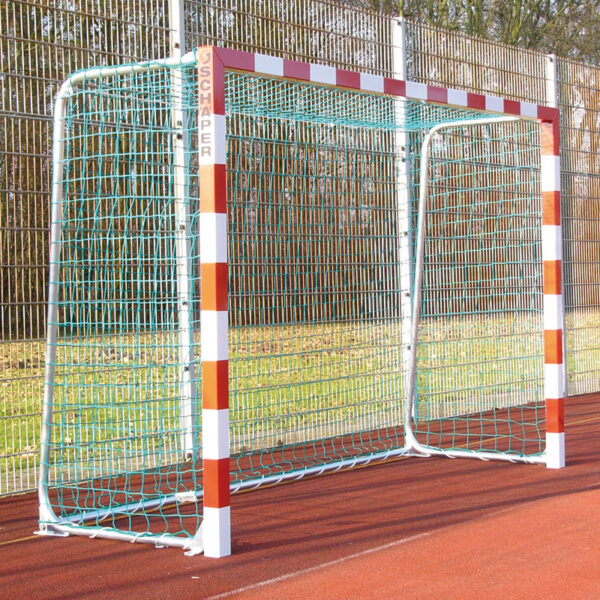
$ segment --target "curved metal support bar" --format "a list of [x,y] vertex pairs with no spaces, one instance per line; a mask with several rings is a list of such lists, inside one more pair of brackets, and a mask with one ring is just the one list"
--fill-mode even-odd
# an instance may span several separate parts
[[[53,534],[61,530],[61,521],[53,510],[48,497],[49,454],[54,393],[56,350],[58,323],[59,263],[61,250],[62,216],[64,196],[63,174],[66,104],[73,91],[74,86],[84,81],[174,67],[192,65],[197,61],[196,49],[182,56],[133,64],[96,68],[79,71],[69,76],[62,84],[55,99],[53,122],[51,215],[50,240],[50,259],[45,368],[44,381],[44,393],[40,442],[40,465],[38,475],[38,486],[40,533]],[[67,534],[74,531],[62,531]]]
[[143,533],[137,534],[129,534],[112,529],[104,528],[100,527],[96,528],[84,527],[77,525],[66,523],[62,523],[52,527],[66,535],[74,535],[93,538],[99,538],[123,541],[147,543],[152,544],[158,547],[175,547],[188,551],[186,554],[193,556],[201,553],[203,549],[201,535],[197,534],[193,538],[170,535],[156,535]]
[[546,465],[546,460],[545,455],[541,454],[530,456],[523,456],[506,453],[501,453],[481,451],[476,452],[467,450],[442,450],[423,445],[415,440],[412,449],[415,455],[424,456],[444,456],[450,458],[474,458],[486,461],[501,461],[515,463],[539,464]]
[[[441,451],[437,451],[421,445],[416,439],[412,426],[416,396],[416,365],[418,338],[418,328],[421,312],[421,308],[424,256],[427,201],[427,177],[430,161],[429,151],[434,135],[444,129],[459,127],[472,127],[497,123],[519,121],[519,117],[486,117],[481,119],[465,120],[438,124],[431,128],[426,135],[422,145],[419,184],[419,200],[417,230],[417,243],[415,253],[415,269],[411,324],[411,335],[408,374],[408,384],[406,388],[406,394],[404,415],[405,447],[420,454],[447,454]],[[474,457],[474,455],[466,451],[458,455]],[[494,458],[498,458],[497,454]]]
[[60,254],[60,241],[62,229],[62,211],[64,195],[62,176],[62,164],[64,156],[65,112],[66,101],[72,92],[71,82],[68,78],[62,85],[56,98],[54,112],[54,127],[52,157],[53,170],[51,208],[49,290],[48,299],[46,349],[41,437],[40,441],[41,447],[38,487],[40,528],[43,532],[49,523],[59,522],[51,507],[48,496],[50,425],[52,418],[58,321],[59,264]]
[[77,71],[69,76],[63,85],[70,84],[71,86],[89,80],[94,80],[144,72],[157,70],[163,68],[171,68],[181,66],[192,66],[197,60],[197,51],[193,50],[180,57],[174,57],[137,63],[93,68]]
[[231,492],[234,493],[243,490],[257,488],[264,485],[273,485],[288,480],[298,480],[305,477],[318,475],[328,472],[334,472],[346,468],[350,468],[367,465],[372,462],[381,461],[391,458],[410,454],[409,448],[404,447],[358,457],[355,457],[309,468],[300,472],[293,471],[264,477],[259,480],[252,480],[244,481],[231,485]]

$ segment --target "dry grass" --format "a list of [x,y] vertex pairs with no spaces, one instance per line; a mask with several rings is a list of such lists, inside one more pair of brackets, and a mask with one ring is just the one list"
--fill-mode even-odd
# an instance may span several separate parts
[[[399,323],[346,323],[234,329],[230,331],[230,368],[232,443],[235,450],[274,446],[398,423],[402,414],[401,332]],[[60,424],[63,441],[88,440],[81,437],[91,421],[104,423],[104,436],[119,438],[124,453],[132,448],[130,439],[137,439],[139,448],[161,437],[166,454],[178,445],[179,394],[176,335],[163,333],[152,336],[88,339],[61,347],[58,361],[72,366],[58,367],[56,419]],[[462,318],[424,321],[421,333],[418,386],[422,413],[436,419],[450,411],[467,411],[472,402],[495,405],[519,398],[525,403],[539,388],[543,346],[538,322],[512,315],[483,320]],[[0,343],[0,459],[2,467],[1,494],[20,487],[32,487],[39,449],[45,347],[43,342]],[[571,382],[593,385],[600,359],[600,312],[570,314],[567,318],[569,346],[575,349],[567,358]]]

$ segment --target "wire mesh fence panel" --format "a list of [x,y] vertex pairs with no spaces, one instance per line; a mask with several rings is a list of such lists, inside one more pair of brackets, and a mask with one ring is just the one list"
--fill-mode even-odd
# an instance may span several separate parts
[[161,0],[103,0],[99,2],[69,2],[45,0],[12,0],[0,4],[0,495],[32,489],[36,481],[43,384],[44,347],[40,341],[45,335],[48,253],[51,118],[53,99],[62,80],[73,70],[97,64],[107,64],[164,55],[167,51],[166,3]]
[[[166,0],[108,0],[72,2],[44,0],[15,0],[0,3],[0,430],[0,495],[30,489],[35,485],[42,390],[43,348],[39,341],[44,335],[48,258],[48,235],[50,174],[49,161],[51,104],[59,83],[70,71],[88,66],[163,56],[168,52],[168,4]],[[395,73],[399,48],[393,46],[395,20],[378,13],[323,0],[296,0],[284,3],[273,0],[243,0],[234,4],[221,0],[185,0],[186,47],[209,43],[384,75]],[[595,248],[600,242],[599,228],[595,208],[598,167],[594,159],[597,131],[597,68],[558,58],[562,118],[563,188],[563,210],[565,217],[565,267],[570,393],[594,392],[600,388],[594,365],[600,349]],[[502,95],[511,98],[541,103],[545,102],[545,55],[408,22],[407,49],[408,77],[413,80]]]
[[569,394],[594,393],[600,389],[600,376],[598,372],[598,362],[600,358],[600,126],[600,68],[583,64],[561,58],[558,62],[560,85],[561,132],[564,200],[563,207],[565,234],[564,238],[565,258],[565,299],[567,310],[567,337]]
[[408,78],[412,80],[486,93],[500,95],[504,97],[542,104],[546,103],[546,80],[545,57],[542,53],[478,38],[473,38],[459,33],[408,21],[407,26],[407,60]]
[[357,71],[365,71],[385,75],[393,74],[393,55],[391,50],[392,30],[395,20],[373,11],[367,11],[325,0],[291,0],[284,2],[269,0],[241,0],[233,4],[227,0],[186,0],[186,48],[211,44],[242,50],[262,52],[271,55],[314,63],[321,63]]

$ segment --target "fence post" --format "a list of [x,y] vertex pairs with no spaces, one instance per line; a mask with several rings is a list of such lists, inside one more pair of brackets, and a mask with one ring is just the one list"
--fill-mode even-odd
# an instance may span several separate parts
[[169,53],[171,57],[181,57],[185,52],[184,17],[184,0],[168,0],[169,20]]
[[[196,400],[195,365],[193,334],[193,286],[191,280],[191,209],[188,196],[186,149],[188,144],[185,123],[187,117],[183,103],[184,83],[181,68],[173,68],[171,75],[171,90],[172,148],[174,161],[173,180],[173,190],[175,213],[175,242],[176,262],[178,333],[178,360],[180,391],[180,407],[179,424],[181,441],[180,446],[184,459],[189,460],[194,457],[196,436],[195,426],[196,420],[195,404]],[[169,26],[170,54],[171,58],[180,59],[184,53],[184,13],[183,0],[169,0]]]
[[[409,135],[405,130],[399,127],[395,133],[394,139],[396,171],[395,175],[398,224],[398,232],[400,300],[402,336],[402,366],[405,400],[408,389],[408,369],[411,353],[412,321],[411,315],[412,309],[411,299],[412,283],[411,215],[410,165],[409,146],[410,142]],[[393,49],[393,75],[395,79],[406,80],[407,76],[406,43],[406,20],[401,17],[394,22],[392,35]],[[403,122],[403,116],[404,108],[400,99],[396,99],[395,119],[399,124]]]

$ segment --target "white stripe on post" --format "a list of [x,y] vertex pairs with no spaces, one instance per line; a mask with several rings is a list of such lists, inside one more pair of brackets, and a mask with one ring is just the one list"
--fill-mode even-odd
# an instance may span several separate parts
[[427,100],[427,85],[422,83],[407,81],[406,84],[406,97],[413,99]]
[[383,77],[371,74],[361,73],[360,76],[360,86],[362,90],[376,92],[384,92],[384,81]]
[[520,101],[520,112],[521,116],[526,117],[533,118],[537,118],[538,112],[538,108],[535,104],[523,101]]
[[564,375],[564,363],[558,364],[546,363],[544,366],[544,391],[546,399],[560,399],[564,398],[565,392],[563,383]]
[[562,227],[559,225],[542,225],[542,256],[544,261],[553,261],[562,260]]
[[203,409],[202,413],[203,423],[203,458],[217,460],[229,457],[229,409],[223,409],[219,410],[211,409]]
[[499,113],[504,113],[504,100],[501,98],[493,96],[486,96],[485,99],[486,106],[486,110]]
[[228,359],[228,315],[227,311],[219,311],[201,310],[201,349],[202,361],[207,361],[214,362]]
[[278,76],[283,76],[283,58],[274,57],[256,53],[255,56],[255,68],[256,72],[269,75]]
[[551,155],[542,155],[541,172],[541,188],[542,192],[555,191],[560,191],[560,157]]
[[565,444],[565,432],[557,433],[550,432],[546,434],[546,464],[547,468],[552,468],[556,469],[564,467],[566,459]]
[[447,95],[448,103],[452,105],[467,107],[468,100],[468,96],[466,91],[459,90],[453,89],[447,89]]
[[335,85],[337,81],[337,72],[336,68],[323,65],[310,64],[310,80],[313,82],[326,84]]
[[563,326],[563,300],[561,295],[551,294],[544,294],[544,330],[562,330]]
[[214,557],[218,558],[231,554],[231,541],[230,506],[220,508],[210,507],[204,507],[204,515],[202,535],[203,535],[204,555],[207,557]]
[[201,213],[199,218],[200,230],[200,254],[202,263],[227,263],[227,216],[223,213]]
[[199,124],[198,143],[200,147],[200,151],[198,157],[198,162],[200,166],[207,166],[217,164],[225,164],[226,158],[225,126],[225,116],[213,114],[212,115],[202,116],[199,120]]

